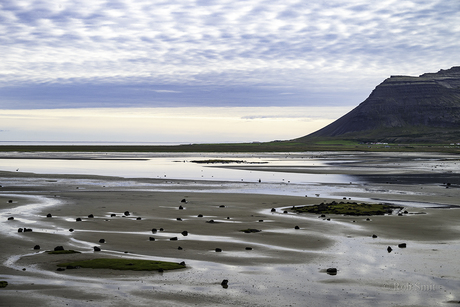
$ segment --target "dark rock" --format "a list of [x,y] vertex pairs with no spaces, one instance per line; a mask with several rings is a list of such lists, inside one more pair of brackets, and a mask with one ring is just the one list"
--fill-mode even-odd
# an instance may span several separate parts
[[242,232],[247,233],[254,233],[261,232],[261,230],[255,229],[246,229]]
[[183,206],[179,206],[179,210],[183,210],[185,208]]
[[377,235],[373,234],[372,237],[373,238],[377,238]]
[[106,242],[105,239],[101,239],[100,238],[99,243],[105,243]]
[[179,263],[179,265],[186,266],[186,265],[185,261],[183,261]]
[[34,248],[34,250],[37,250],[41,248],[40,245],[35,245]]
[[206,221],[206,223],[215,223],[215,221],[213,220],[208,220],[210,221]]
[[8,203],[13,203],[13,200],[8,200]]
[[389,245],[387,249],[387,250],[389,254],[392,250],[392,249]]
[[70,230],[69,228],[69,232],[73,232],[75,230],[71,228]]
[[178,250],[182,250],[184,249],[180,246],[179,245]]
[[221,282],[221,286],[224,288],[228,288],[228,281],[229,280],[225,279]]
[[57,271],[65,271],[65,269],[63,268],[57,268]]
[[245,250],[252,250],[254,248],[250,247],[246,247]]
[[116,217],[116,214],[111,214],[111,217]]
[[176,218],[177,221],[182,221],[182,219],[180,218]]
[[322,215],[321,213],[320,218],[325,218],[327,216],[323,214]]
[[125,211],[124,214],[125,216],[129,216],[130,214],[130,212],[129,211]]
[[285,214],[287,214],[289,212],[286,210],[282,212]]
[[277,209],[273,208],[272,207],[271,212],[276,212],[276,210]]
[[366,221],[370,221],[371,219],[370,218],[366,218]]
[[172,241],[176,241],[179,239],[177,237],[173,237],[169,239]]
[[14,220],[14,217],[8,217],[7,221],[8,220]]
[[222,249],[221,248],[217,248],[216,247],[215,252],[222,252]]
[[149,237],[149,241],[154,241],[157,240],[153,237]]
[[153,232],[151,233],[156,233],[157,231],[156,227],[155,229],[154,227],[151,231]]
[[260,220],[257,222],[263,222],[265,220]]
[[182,234],[184,236],[188,236],[188,231],[182,231],[181,235]]
[[97,252],[101,251],[101,248],[97,246],[94,246],[93,248],[95,252]]
[[162,232],[165,230],[162,228],[160,228],[159,231]]
[[23,232],[23,228],[18,228],[18,232]]
[[300,229],[300,227],[298,226],[293,227],[296,229]]
[[328,268],[326,271],[327,274],[332,275],[337,275],[337,268]]
[[160,273],[163,273],[165,271],[163,270],[165,269],[162,268],[158,269],[159,274]]
[[88,218],[94,218],[94,216],[95,215],[92,214],[88,215]]
[[187,203],[187,200],[186,199],[182,199],[181,202],[183,203]]
[[46,217],[49,218],[53,217],[52,216],[52,214],[48,213]]
[[225,205],[220,205],[219,208],[225,208]]
[[142,218],[141,217],[137,217],[136,220],[141,220]]
[[24,232],[32,232],[32,229],[28,228],[24,228]]
[[406,246],[406,243],[405,243],[398,244],[398,247],[401,248],[406,248],[407,244]]
[[64,249],[64,247],[62,246],[56,246],[54,249],[54,251],[63,251]]
[[83,220],[80,218],[76,218],[77,223],[78,222]]
[[200,217],[200,218],[204,216],[201,214],[199,214],[198,217]]

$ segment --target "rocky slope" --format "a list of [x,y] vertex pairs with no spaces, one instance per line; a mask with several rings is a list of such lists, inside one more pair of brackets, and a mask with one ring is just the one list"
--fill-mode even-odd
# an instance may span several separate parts
[[368,98],[354,109],[331,124],[313,133],[297,140],[306,142],[313,141],[320,138],[345,139],[364,141],[397,142],[460,142],[460,66],[445,70],[441,70],[436,73],[426,73],[418,77],[402,76],[392,76],[377,86]]

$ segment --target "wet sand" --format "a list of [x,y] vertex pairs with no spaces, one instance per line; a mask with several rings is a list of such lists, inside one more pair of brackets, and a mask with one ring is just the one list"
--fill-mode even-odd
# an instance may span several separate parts
[[[459,205],[460,189],[454,184],[448,188],[440,182],[389,182],[377,180],[357,185],[322,184],[322,189],[330,190],[328,198],[313,195],[307,197],[237,193],[230,193],[215,183],[179,181],[174,180],[121,178],[78,175],[41,175],[1,172],[0,209],[0,280],[7,280],[10,285],[0,290],[0,306],[180,306],[332,306],[372,305],[377,306],[426,306],[441,305],[459,301],[460,275],[457,258],[460,247],[460,210],[448,207]],[[343,197],[404,204],[409,214],[371,217],[299,215],[283,211],[287,208],[333,200],[340,201]],[[127,257],[178,262],[186,261],[186,269],[161,273],[83,269],[55,271],[59,262],[100,257]],[[371,174],[378,177],[379,171],[372,172],[368,161],[360,165],[332,165],[321,169],[321,173]],[[395,170],[400,175],[414,174],[413,160],[402,156]],[[74,255],[50,255],[43,252],[59,245],[82,252]],[[452,176],[456,161],[445,162],[446,175]],[[331,266],[338,269],[338,275],[329,275],[324,271]],[[33,228],[33,232],[17,233],[19,227]],[[240,231],[249,228],[262,230],[256,233],[244,233]],[[229,280],[228,289],[219,285],[224,278]],[[102,251],[94,253],[93,246],[101,247]],[[407,248],[398,248],[399,243],[407,243]],[[427,177],[431,170],[429,166],[425,168]],[[152,228],[165,230],[153,233]],[[439,204],[446,208],[431,208]],[[38,243],[40,250],[32,249]],[[424,167],[416,170],[423,174]],[[383,166],[389,161],[379,161]]]

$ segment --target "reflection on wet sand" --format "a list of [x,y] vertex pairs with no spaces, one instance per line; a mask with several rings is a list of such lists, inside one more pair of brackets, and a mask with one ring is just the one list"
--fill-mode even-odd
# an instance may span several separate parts
[[[79,306],[84,302],[100,306],[149,305],[152,300],[163,306],[195,305],[212,306],[303,306],[307,301],[311,306],[402,305],[436,305],[460,299],[456,291],[460,286],[460,272],[455,260],[459,251],[460,228],[455,225],[460,215],[458,209],[438,209],[434,207],[455,205],[460,193],[453,181],[448,189],[439,182],[383,182],[379,180],[344,182],[328,182],[322,177],[291,183],[273,182],[263,180],[254,182],[174,179],[97,177],[88,175],[38,175],[2,172],[1,177],[0,240],[2,248],[0,278],[10,284],[0,292],[2,300],[12,306],[22,306],[32,303],[36,306]],[[337,173],[349,176],[361,176],[360,169],[377,170],[372,176],[377,177],[385,165],[402,173],[416,171],[427,177],[437,163],[450,174],[456,161],[450,156],[433,155],[389,157],[369,156],[354,154],[322,154],[323,160],[302,165],[302,156],[288,157],[285,161],[277,155],[275,164],[288,166],[285,170]],[[294,205],[316,204],[327,199],[343,199],[404,204],[407,214],[387,216],[360,217],[330,215],[324,218],[314,215],[301,215],[283,211]],[[56,272],[56,263],[77,258],[120,257],[186,262],[186,269],[161,273],[81,269]],[[60,245],[83,252],[77,255],[50,255],[44,252]],[[231,169],[239,174],[248,174],[255,170]],[[17,233],[19,227],[32,228],[30,233]],[[241,230],[254,228],[261,232],[245,233]],[[336,274],[328,274],[328,268],[337,268]],[[35,244],[42,246],[39,251],[32,250]],[[227,287],[221,286],[222,280],[228,280]],[[101,252],[95,252],[93,246],[101,247]],[[132,215],[123,217],[127,209]],[[437,167],[437,178],[442,178]],[[152,232],[153,228],[165,230]]]

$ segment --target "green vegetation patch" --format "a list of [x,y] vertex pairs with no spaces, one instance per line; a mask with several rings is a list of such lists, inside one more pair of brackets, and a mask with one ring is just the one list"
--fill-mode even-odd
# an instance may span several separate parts
[[8,284],[8,282],[6,281],[0,281],[0,288],[5,288]]
[[293,207],[292,210],[298,213],[330,214],[351,215],[379,215],[390,214],[396,209],[403,209],[403,207],[386,204],[371,204],[351,202],[342,202],[338,203],[334,201],[330,203],[322,203],[318,205],[312,205],[296,207]]
[[180,269],[185,268],[185,263],[178,263],[159,261],[144,260],[130,259],[120,259],[102,258],[97,259],[83,260],[74,262],[57,264],[60,267],[66,267],[68,266],[85,268],[102,269],[124,270],[143,271],[168,270]]
[[261,230],[248,228],[248,229],[239,230],[242,232],[247,233],[254,233],[261,232]]
[[246,163],[246,161],[242,160],[234,160],[216,159],[209,159],[205,160],[195,160],[189,161],[193,163],[204,164],[222,164],[239,163]]
[[73,250],[59,250],[55,251],[49,251],[46,253],[51,254],[71,254],[80,253],[80,252]]

